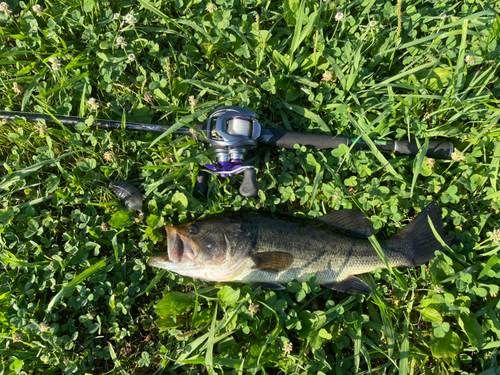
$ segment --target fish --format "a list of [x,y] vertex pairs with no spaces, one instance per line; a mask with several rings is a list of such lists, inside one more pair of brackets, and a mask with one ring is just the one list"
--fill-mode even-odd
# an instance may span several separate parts
[[[244,283],[274,290],[284,290],[287,283],[293,280],[300,282],[307,281],[314,274],[318,284],[336,291],[351,294],[371,294],[371,286],[355,276],[387,267],[368,239],[375,231],[369,219],[359,210],[343,209],[313,220],[302,220],[289,217],[269,216],[256,213],[243,214],[238,212],[175,226],[167,226],[166,252],[148,259],[149,266],[165,269],[186,276],[207,281]],[[454,236],[444,234],[441,210],[437,202],[432,202],[420,212],[416,218],[388,240],[378,240],[391,268],[414,267],[425,264],[435,256],[435,251],[446,251],[433,233],[428,220],[430,218],[437,233],[448,246],[458,243]]]

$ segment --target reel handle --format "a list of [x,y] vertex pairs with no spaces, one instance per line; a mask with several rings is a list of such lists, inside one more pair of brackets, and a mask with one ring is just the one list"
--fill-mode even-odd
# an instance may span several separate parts
[[208,181],[209,175],[206,171],[201,171],[197,176],[193,192],[193,196],[196,198],[206,197],[207,196],[208,188]]
[[251,169],[246,169],[244,172],[244,177],[241,185],[239,189],[240,194],[245,197],[253,197],[257,196],[259,190],[256,178],[256,172],[254,168],[249,168]]

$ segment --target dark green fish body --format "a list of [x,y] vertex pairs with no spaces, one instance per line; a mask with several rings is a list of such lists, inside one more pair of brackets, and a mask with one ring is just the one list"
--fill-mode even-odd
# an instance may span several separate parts
[[[177,227],[167,227],[169,255],[150,259],[149,265],[165,268],[183,275],[210,281],[227,281],[249,283],[275,289],[283,289],[282,285],[292,280],[305,281],[315,274],[317,283],[336,290],[352,293],[370,293],[370,287],[354,275],[370,272],[378,268],[385,268],[385,264],[367,238],[374,232],[370,222],[362,213],[354,210],[341,210],[317,220],[304,221],[262,216],[257,214],[232,214],[223,218],[205,220]],[[434,251],[443,249],[434,235],[428,223],[429,216],[436,230],[446,242],[451,243],[452,237],[444,236],[440,209],[437,203],[431,203],[415,220],[389,240],[379,242],[391,267],[414,267],[425,263],[434,257]]]

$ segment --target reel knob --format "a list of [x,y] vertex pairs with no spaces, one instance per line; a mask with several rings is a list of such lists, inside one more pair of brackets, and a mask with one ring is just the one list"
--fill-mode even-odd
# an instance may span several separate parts
[[240,194],[245,197],[253,197],[257,196],[259,190],[256,178],[256,172],[254,168],[249,168],[244,171],[244,177],[241,185],[239,189]]
[[196,176],[196,180],[193,191],[193,196],[198,199],[199,198],[205,197],[207,196],[208,188],[208,183],[207,183],[209,176],[207,172],[203,171],[202,171]]

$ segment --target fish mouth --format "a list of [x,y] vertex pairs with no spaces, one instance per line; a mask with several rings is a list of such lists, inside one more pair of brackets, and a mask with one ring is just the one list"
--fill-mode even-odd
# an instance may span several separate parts
[[148,260],[148,265],[154,267],[165,268],[166,263],[170,265],[168,268],[176,264],[185,264],[194,261],[199,252],[197,248],[193,248],[193,244],[189,238],[178,232],[177,228],[170,226],[166,226],[167,238],[167,253],[162,253]]
[[174,263],[185,263],[193,261],[196,256],[198,252],[193,249],[190,239],[182,235],[178,231],[175,227],[167,226],[166,229],[167,233],[167,237],[168,255],[170,261]]

